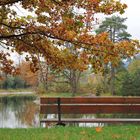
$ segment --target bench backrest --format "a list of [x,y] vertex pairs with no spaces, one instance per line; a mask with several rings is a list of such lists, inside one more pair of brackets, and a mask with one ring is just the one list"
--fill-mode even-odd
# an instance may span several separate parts
[[40,113],[43,114],[58,114],[58,112],[62,114],[91,114],[104,113],[108,114],[115,113],[140,113],[140,97],[91,97],[93,98],[89,97],[90,98],[86,97],[65,98],[48,98],[44,97],[40,99]]

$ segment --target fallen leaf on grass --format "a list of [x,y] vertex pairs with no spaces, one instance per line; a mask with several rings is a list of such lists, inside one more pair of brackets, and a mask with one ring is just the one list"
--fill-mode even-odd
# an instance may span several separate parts
[[84,135],[85,133],[86,135],[86,131],[81,131],[80,134]]
[[102,127],[97,127],[95,128],[96,132],[101,132],[102,131]]
[[135,137],[131,137],[130,140],[136,140],[136,138]]
[[113,134],[112,137],[114,139],[119,139],[121,136],[118,134]]

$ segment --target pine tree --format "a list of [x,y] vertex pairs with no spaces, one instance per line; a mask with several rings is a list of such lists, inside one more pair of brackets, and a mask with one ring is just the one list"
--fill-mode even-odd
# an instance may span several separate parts
[[[124,40],[130,40],[131,35],[130,34],[126,32],[127,28],[127,27],[124,23],[126,20],[126,18],[122,18],[118,16],[113,16],[109,18],[107,18],[105,19],[96,31],[97,34],[99,34],[103,32],[107,32],[109,33],[109,37],[112,42],[114,43]],[[113,95],[117,94],[115,92],[115,76],[116,70],[111,62],[110,67],[110,83],[109,81],[110,85],[109,86],[111,94]],[[104,73],[104,77],[107,78],[106,73]],[[108,68],[108,66],[104,66],[107,68]],[[106,78],[105,81],[107,81]],[[105,85],[107,85],[106,83]]]

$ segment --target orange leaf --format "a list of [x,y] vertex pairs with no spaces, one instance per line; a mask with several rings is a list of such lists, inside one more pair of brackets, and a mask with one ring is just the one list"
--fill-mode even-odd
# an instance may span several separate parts
[[97,127],[95,128],[96,132],[101,132],[102,131],[102,127]]

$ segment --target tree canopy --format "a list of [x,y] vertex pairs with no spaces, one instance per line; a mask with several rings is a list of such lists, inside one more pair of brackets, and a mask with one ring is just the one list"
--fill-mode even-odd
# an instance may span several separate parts
[[118,42],[122,40],[130,40],[131,35],[126,31],[127,29],[127,27],[124,22],[125,22],[127,18],[123,18],[119,16],[113,16],[111,17],[107,17],[102,23],[97,30],[96,29],[97,34],[104,32],[108,32],[109,34],[110,39],[114,42]]
[[[0,0],[0,45],[8,50],[15,51],[20,54],[27,53],[31,55],[26,55],[26,60],[32,62],[31,67],[32,71],[38,70],[38,64],[37,55],[40,54],[45,58],[48,64],[55,68],[60,69],[69,68],[82,70],[86,69],[87,64],[91,63],[96,70],[103,70],[102,62],[108,63],[113,60],[115,66],[118,61],[123,56],[129,57],[137,53],[137,49],[139,46],[139,42],[134,40],[128,41],[123,41],[115,43],[108,38],[108,33],[104,32],[97,35],[95,35],[92,33],[95,29],[94,24],[98,23],[94,17],[94,15],[98,13],[103,13],[109,15],[118,12],[122,14],[127,7],[126,4],[122,4],[119,0],[110,0],[112,1],[104,0]],[[0,59],[3,66],[3,70],[10,73],[12,70],[17,71],[12,66],[12,62],[6,57],[4,52],[1,51],[0,55]],[[78,56],[73,53],[66,47],[65,43],[71,43],[79,52]],[[17,11],[17,6],[22,12],[22,8],[24,10],[25,14],[21,16]],[[7,63],[2,63],[4,59]],[[9,62],[10,64],[11,69],[9,69]]]

